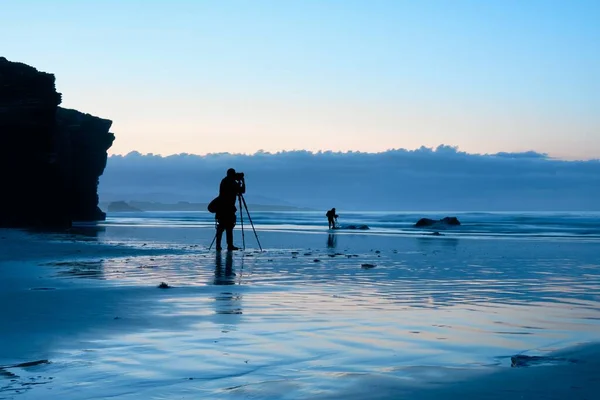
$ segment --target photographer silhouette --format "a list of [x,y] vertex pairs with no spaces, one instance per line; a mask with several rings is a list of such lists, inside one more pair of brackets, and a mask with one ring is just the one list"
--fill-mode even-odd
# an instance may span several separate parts
[[336,213],[336,209],[335,208],[331,208],[333,209],[327,211],[326,216],[328,220],[329,229],[336,229],[336,224],[338,216]]
[[231,251],[240,249],[233,244],[233,229],[236,223],[236,201],[239,195],[244,194],[246,190],[244,177],[244,173],[237,173],[234,168],[227,169],[227,176],[220,182],[219,199],[218,208],[216,212],[217,227],[216,238],[216,248],[219,252],[221,248],[222,235],[225,230],[226,233],[227,249]]

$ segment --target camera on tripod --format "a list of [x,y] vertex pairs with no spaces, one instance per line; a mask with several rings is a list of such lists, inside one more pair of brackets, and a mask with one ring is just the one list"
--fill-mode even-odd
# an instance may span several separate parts
[[244,173],[242,172],[238,172],[236,173],[235,174],[234,179],[240,181],[238,180],[243,180],[244,178]]

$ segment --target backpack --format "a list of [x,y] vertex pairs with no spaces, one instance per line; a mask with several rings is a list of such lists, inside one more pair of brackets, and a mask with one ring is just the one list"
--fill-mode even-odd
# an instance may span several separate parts
[[207,208],[210,213],[217,213],[219,209],[221,200],[220,201],[220,197],[216,197],[208,204]]

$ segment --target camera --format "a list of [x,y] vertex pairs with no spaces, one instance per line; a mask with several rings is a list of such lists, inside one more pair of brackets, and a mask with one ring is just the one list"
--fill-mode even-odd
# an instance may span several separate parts
[[244,173],[242,172],[237,172],[235,175],[235,179],[238,180],[243,180],[244,178]]

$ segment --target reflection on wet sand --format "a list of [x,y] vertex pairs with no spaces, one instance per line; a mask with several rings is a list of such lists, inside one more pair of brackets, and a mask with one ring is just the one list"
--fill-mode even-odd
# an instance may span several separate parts
[[[373,397],[372,388],[386,379],[392,398],[402,398],[404,382],[452,382],[452,391],[458,379],[446,372],[486,366],[510,369],[515,354],[528,363],[568,357],[547,353],[547,349],[597,339],[600,284],[596,243],[454,239],[447,236],[415,238],[337,234],[282,235],[278,232],[266,236],[283,244],[258,252],[213,253],[187,242],[185,251],[127,254],[120,248],[110,253],[95,244],[71,248],[64,258],[42,266],[54,265],[50,279],[38,280],[37,271],[17,290],[7,283],[1,292],[2,314],[0,366],[47,359],[50,364],[4,370],[19,376],[0,376],[0,397],[25,388],[31,393],[18,394],[23,400],[45,398],[52,388],[52,398],[84,399],[91,390],[103,398],[163,398],[188,397],[191,392],[198,398],[289,398],[307,397],[359,399]],[[55,276],[56,269],[81,277],[100,269],[108,282],[68,282]],[[552,365],[561,368],[589,368],[589,362]],[[97,252],[81,260],[78,249]],[[174,289],[160,290],[155,287],[164,280]],[[511,372],[542,369],[520,365]],[[153,242],[135,237],[135,243]],[[425,398],[445,398],[437,394]],[[366,263],[377,267],[364,269]]]
[[[225,268],[223,271],[222,256],[221,252],[217,252],[215,259],[215,272],[213,281],[214,285],[235,285],[236,274],[233,269],[233,257],[232,252],[227,252],[225,259]],[[236,293],[232,291],[220,292],[215,297],[215,312],[218,314],[242,314],[241,303],[242,297],[240,293]]]
[[430,236],[432,237],[416,237],[417,244],[425,250],[430,250],[432,247],[449,248],[455,249],[459,243],[459,239],[458,238]]
[[105,234],[106,228],[102,226],[91,223],[84,225],[78,225],[76,224],[67,229],[53,229],[31,228],[24,230],[33,235],[42,235],[48,238],[74,240],[81,242],[98,242],[102,237]]
[[107,279],[104,273],[104,260],[81,260],[79,261],[66,261],[52,262],[45,265],[47,265],[61,268],[56,275],[77,278],[79,278]]
[[85,225],[74,225],[70,228],[68,232],[76,237],[76,239],[84,241],[97,241],[100,236],[105,233],[106,227],[93,224],[87,224]]
[[337,238],[334,234],[330,234],[328,235],[327,244],[327,248],[335,248],[337,245]]

